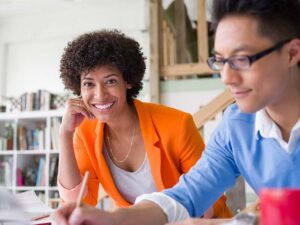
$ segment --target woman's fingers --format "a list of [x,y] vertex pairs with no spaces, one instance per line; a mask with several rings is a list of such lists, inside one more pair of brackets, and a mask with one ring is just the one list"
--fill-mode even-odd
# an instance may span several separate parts
[[69,99],[67,103],[69,108],[72,113],[79,113],[90,119],[94,119],[95,118],[93,114],[88,110],[83,101],[81,98],[76,98],[74,99]]
[[85,105],[82,99],[76,98],[74,99],[68,99],[67,102],[67,106],[63,116],[62,123],[60,129],[62,132],[65,131],[70,132],[68,131],[74,132],[76,127],[79,126],[85,117],[89,119],[95,119],[95,117],[88,109]]
[[51,216],[52,220],[53,220],[55,225],[108,225],[117,224],[114,222],[114,218],[111,212],[107,212],[96,208],[94,207],[83,204],[81,207],[76,207],[76,203],[67,203],[62,207],[54,212]]
[[76,206],[75,203],[70,203],[72,204],[67,204],[63,207],[57,210],[51,215],[51,219],[53,220],[55,224],[60,225],[67,225],[69,224],[68,221],[69,218]]
[[90,206],[84,205],[84,206],[76,208],[72,213],[70,216],[68,221],[70,225],[110,225],[114,224],[113,221],[113,217],[111,213],[110,212],[106,212],[102,210]]

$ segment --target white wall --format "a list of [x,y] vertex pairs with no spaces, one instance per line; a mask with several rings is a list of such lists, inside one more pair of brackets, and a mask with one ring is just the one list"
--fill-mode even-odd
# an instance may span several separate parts
[[18,1],[8,4],[0,4],[0,84],[0,95],[11,96],[16,97],[27,91],[34,91],[40,88],[47,89],[52,92],[59,93],[63,92],[63,86],[59,78],[59,63],[62,52],[67,43],[80,34],[91,31],[104,28],[116,28],[121,30],[128,35],[136,39],[141,45],[146,56],[149,58],[148,11],[148,0],[128,0],[124,1],[116,0],[88,0],[76,1],[28,0],[26,1]]
[[7,75],[6,88],[6,96],[18,96],[25,92],[35,91],[41,88],[49,90],[56,93],[62,92],[63,86],[59,79],[59,58],[66,43],[65,40],[59,39],[51,39],[51,41],[45,40],[25,41],[8,44],[7,62],[6,77]]

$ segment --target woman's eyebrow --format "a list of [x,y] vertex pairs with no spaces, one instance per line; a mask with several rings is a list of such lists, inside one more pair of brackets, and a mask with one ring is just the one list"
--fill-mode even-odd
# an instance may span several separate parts
[[84,76],[82,79],[83,80],[93,80],[93,78]]
[[104,77],[107,78],[114,76],[118,76],[119,75],[112,73],[114,74],[109,74]]

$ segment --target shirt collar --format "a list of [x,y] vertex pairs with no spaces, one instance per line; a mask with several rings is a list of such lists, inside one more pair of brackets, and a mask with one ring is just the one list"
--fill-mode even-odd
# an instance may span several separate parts
[[278,138],[282,139],[282,136],[280,131],[278,127],[274,121],[270,118],[264,109],[260,109],[256,114],[255,126],[256,132],[259,132],[261,136],[267,138],[267,137],[272,138]]
[[300,136],[300,117],[297,122],[293,127],[290,136],[289,143],[287,143],[283,140],[281,132],[279,128],[275,122],[271,119],[265,110],[266,109],[261,109],[256,113],[255,126],[255,130],[257,134],[259,133],[262,137],[267,138],[272,138],[276,139],[283,148],[288,149],[292,148],[297,141]]

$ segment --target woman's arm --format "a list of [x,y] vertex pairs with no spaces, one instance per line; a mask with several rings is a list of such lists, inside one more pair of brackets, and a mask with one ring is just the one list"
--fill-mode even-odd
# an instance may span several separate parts
[[81,176],[79,170],[76,160],[73,145],[73,138],[76,126],[79,126],[85,117],[90,118],[94,118],[85,108],[83,102],[79,99],[69,99],[67,102],[67,106],[63,117],[59,132],[59,146],[60,150],[58,172],[58,178],[60,183],[63,187],[67,189],[71,189],[75,187],[79,184],[81,180]]
[[59,182],[64,188],[68,189],[72,189],[78,185],[80,183],[81,179],[79,169],[76,160],[73,147],[73,132],[60,131],[59,137],[60,149],[59,161],[58,172],[58,178]]

